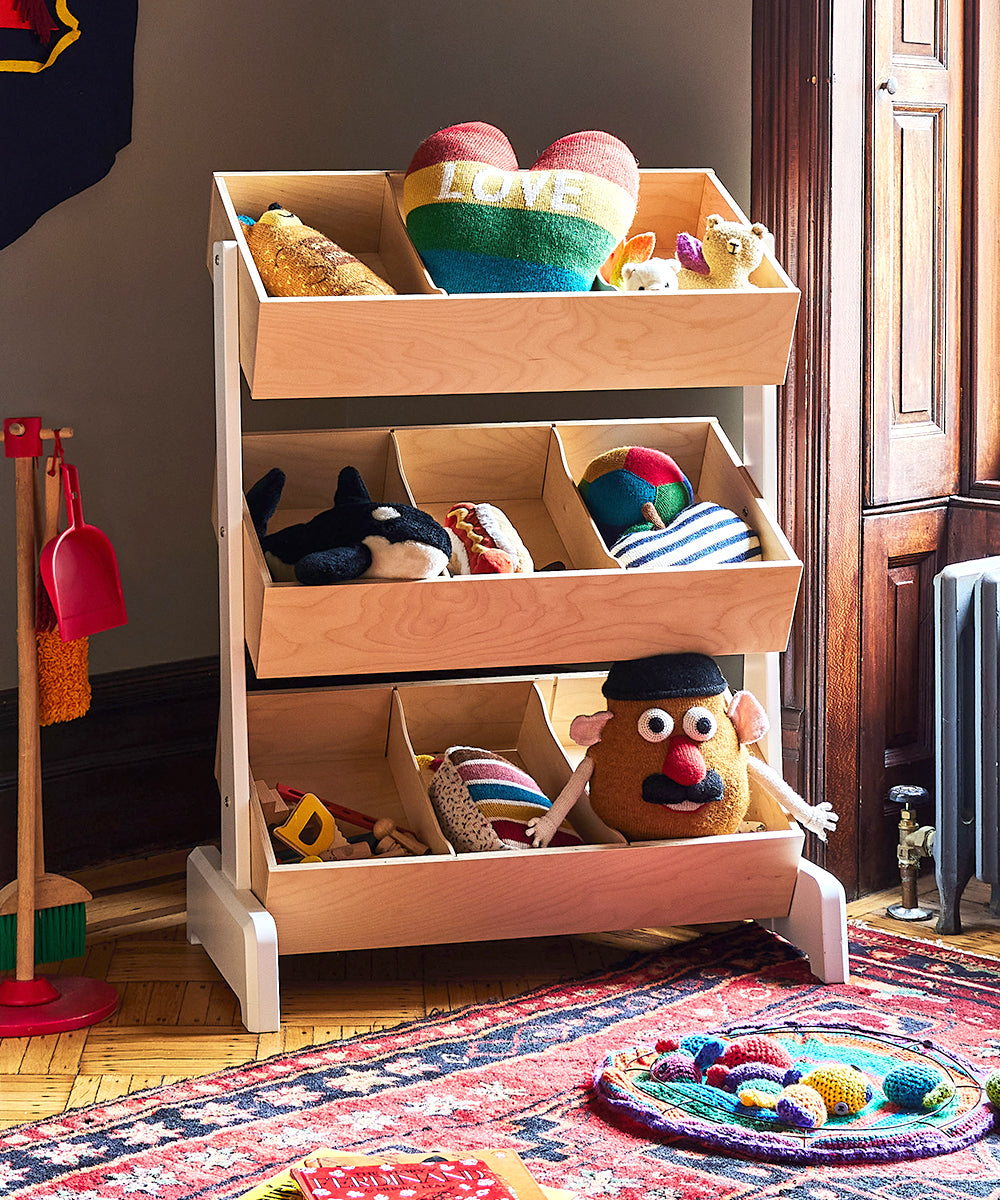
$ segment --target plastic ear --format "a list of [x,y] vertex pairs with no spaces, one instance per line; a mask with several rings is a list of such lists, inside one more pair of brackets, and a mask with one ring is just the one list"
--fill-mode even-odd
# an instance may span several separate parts
[[609,711],[604,710],[595,714],[577,716],[572,722],[570,728],[570,736],[576,744],[583,746],[591,746],[600,741],[604,727],[612,718],[613,714]]
[[733,696],[726,713],[732,721],[741,744],[751,744],[757,741],[768,732],[770,725],[766,711],[754,695],[747,690],[740,690]]

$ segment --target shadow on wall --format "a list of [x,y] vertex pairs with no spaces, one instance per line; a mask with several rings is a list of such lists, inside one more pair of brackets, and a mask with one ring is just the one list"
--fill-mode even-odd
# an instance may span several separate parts
[[[139,5],[132,139],[105,180],[52,210],[0,255],[0,326],[6,334],[5,391],[8,402],[78,431],[72,449],[87,495],[87,515],[117,547],[130,624],[94,639],[91,651],[94,674],[216,653],[216,552],[209,520],[214,444],[211,288],[205,265],[210,174],[215,170],[402,169],[427,133],[460,120],[486,120],[505,130],[525,165],[556,138],[579,129],[604,128],[624,139],[644,167],[713,167],[744,208],[748,200],[750,121],[750,4],[737,0],[696,6],[676,0],[580,0],[568,7],[519,0],[491,7],[446,0],[411,7],[384,0],[342,0],[334,6],[291,0],[280,7],[248,0],[238,8],[177,0],[168,5]],[[470,402],[455,398],[369,401],[291,402],[274,421],[335,426],[470,420],[522,420],[687,415],[683,396],[647,393],[483,397],[470,418]],[[12,637],[0,643],[0,690],[17,681]],[[14,629],[14,589],[0,587],[0,626]],[[13,521],[0,522],[0,560],[13,562]],[[272,422],[264,403],[247,428]],[[723,398],[712,407],[723,415],[733,405]]]

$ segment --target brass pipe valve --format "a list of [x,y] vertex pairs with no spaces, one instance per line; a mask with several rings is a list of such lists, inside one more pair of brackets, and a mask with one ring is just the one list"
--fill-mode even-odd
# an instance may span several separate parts
[[917,896],[917,880],[921,859],[932,855],[935,831],[933,826],[922,826],[918,824],[914,810],[915,805],[925,802],[929,797],[926,789],[918,786],[902,786],[893,787],[890,791],[888,800],[901,806],[897,859],[900,870],[902,895],[900,904],[888,906],[887,914],[898,920],[911,921],[929,920],[935,913],[919,906]]

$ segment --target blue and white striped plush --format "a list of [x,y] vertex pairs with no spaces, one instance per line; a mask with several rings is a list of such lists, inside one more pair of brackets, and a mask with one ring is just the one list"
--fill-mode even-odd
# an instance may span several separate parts
[[759,538],[735,513],[710,502],[700,502],[686,508],[664,529],[626,533],[615,541],[609,552],[629,569],[659,569],[665,567],[697,564],[717,564],[750,561],[763,558]]

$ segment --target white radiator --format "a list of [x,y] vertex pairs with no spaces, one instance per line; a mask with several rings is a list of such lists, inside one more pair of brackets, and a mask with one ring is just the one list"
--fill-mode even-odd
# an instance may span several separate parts
[[935,822],[934,859],[941,906],[937,931],[944,934],[961,932],[960,903],[963,891],[973,875],[991,885],[991,913],[1000,916],[1000,784],[998,706],[1000,685],[1000,556],[946,566],[934,579],[935,667]]

